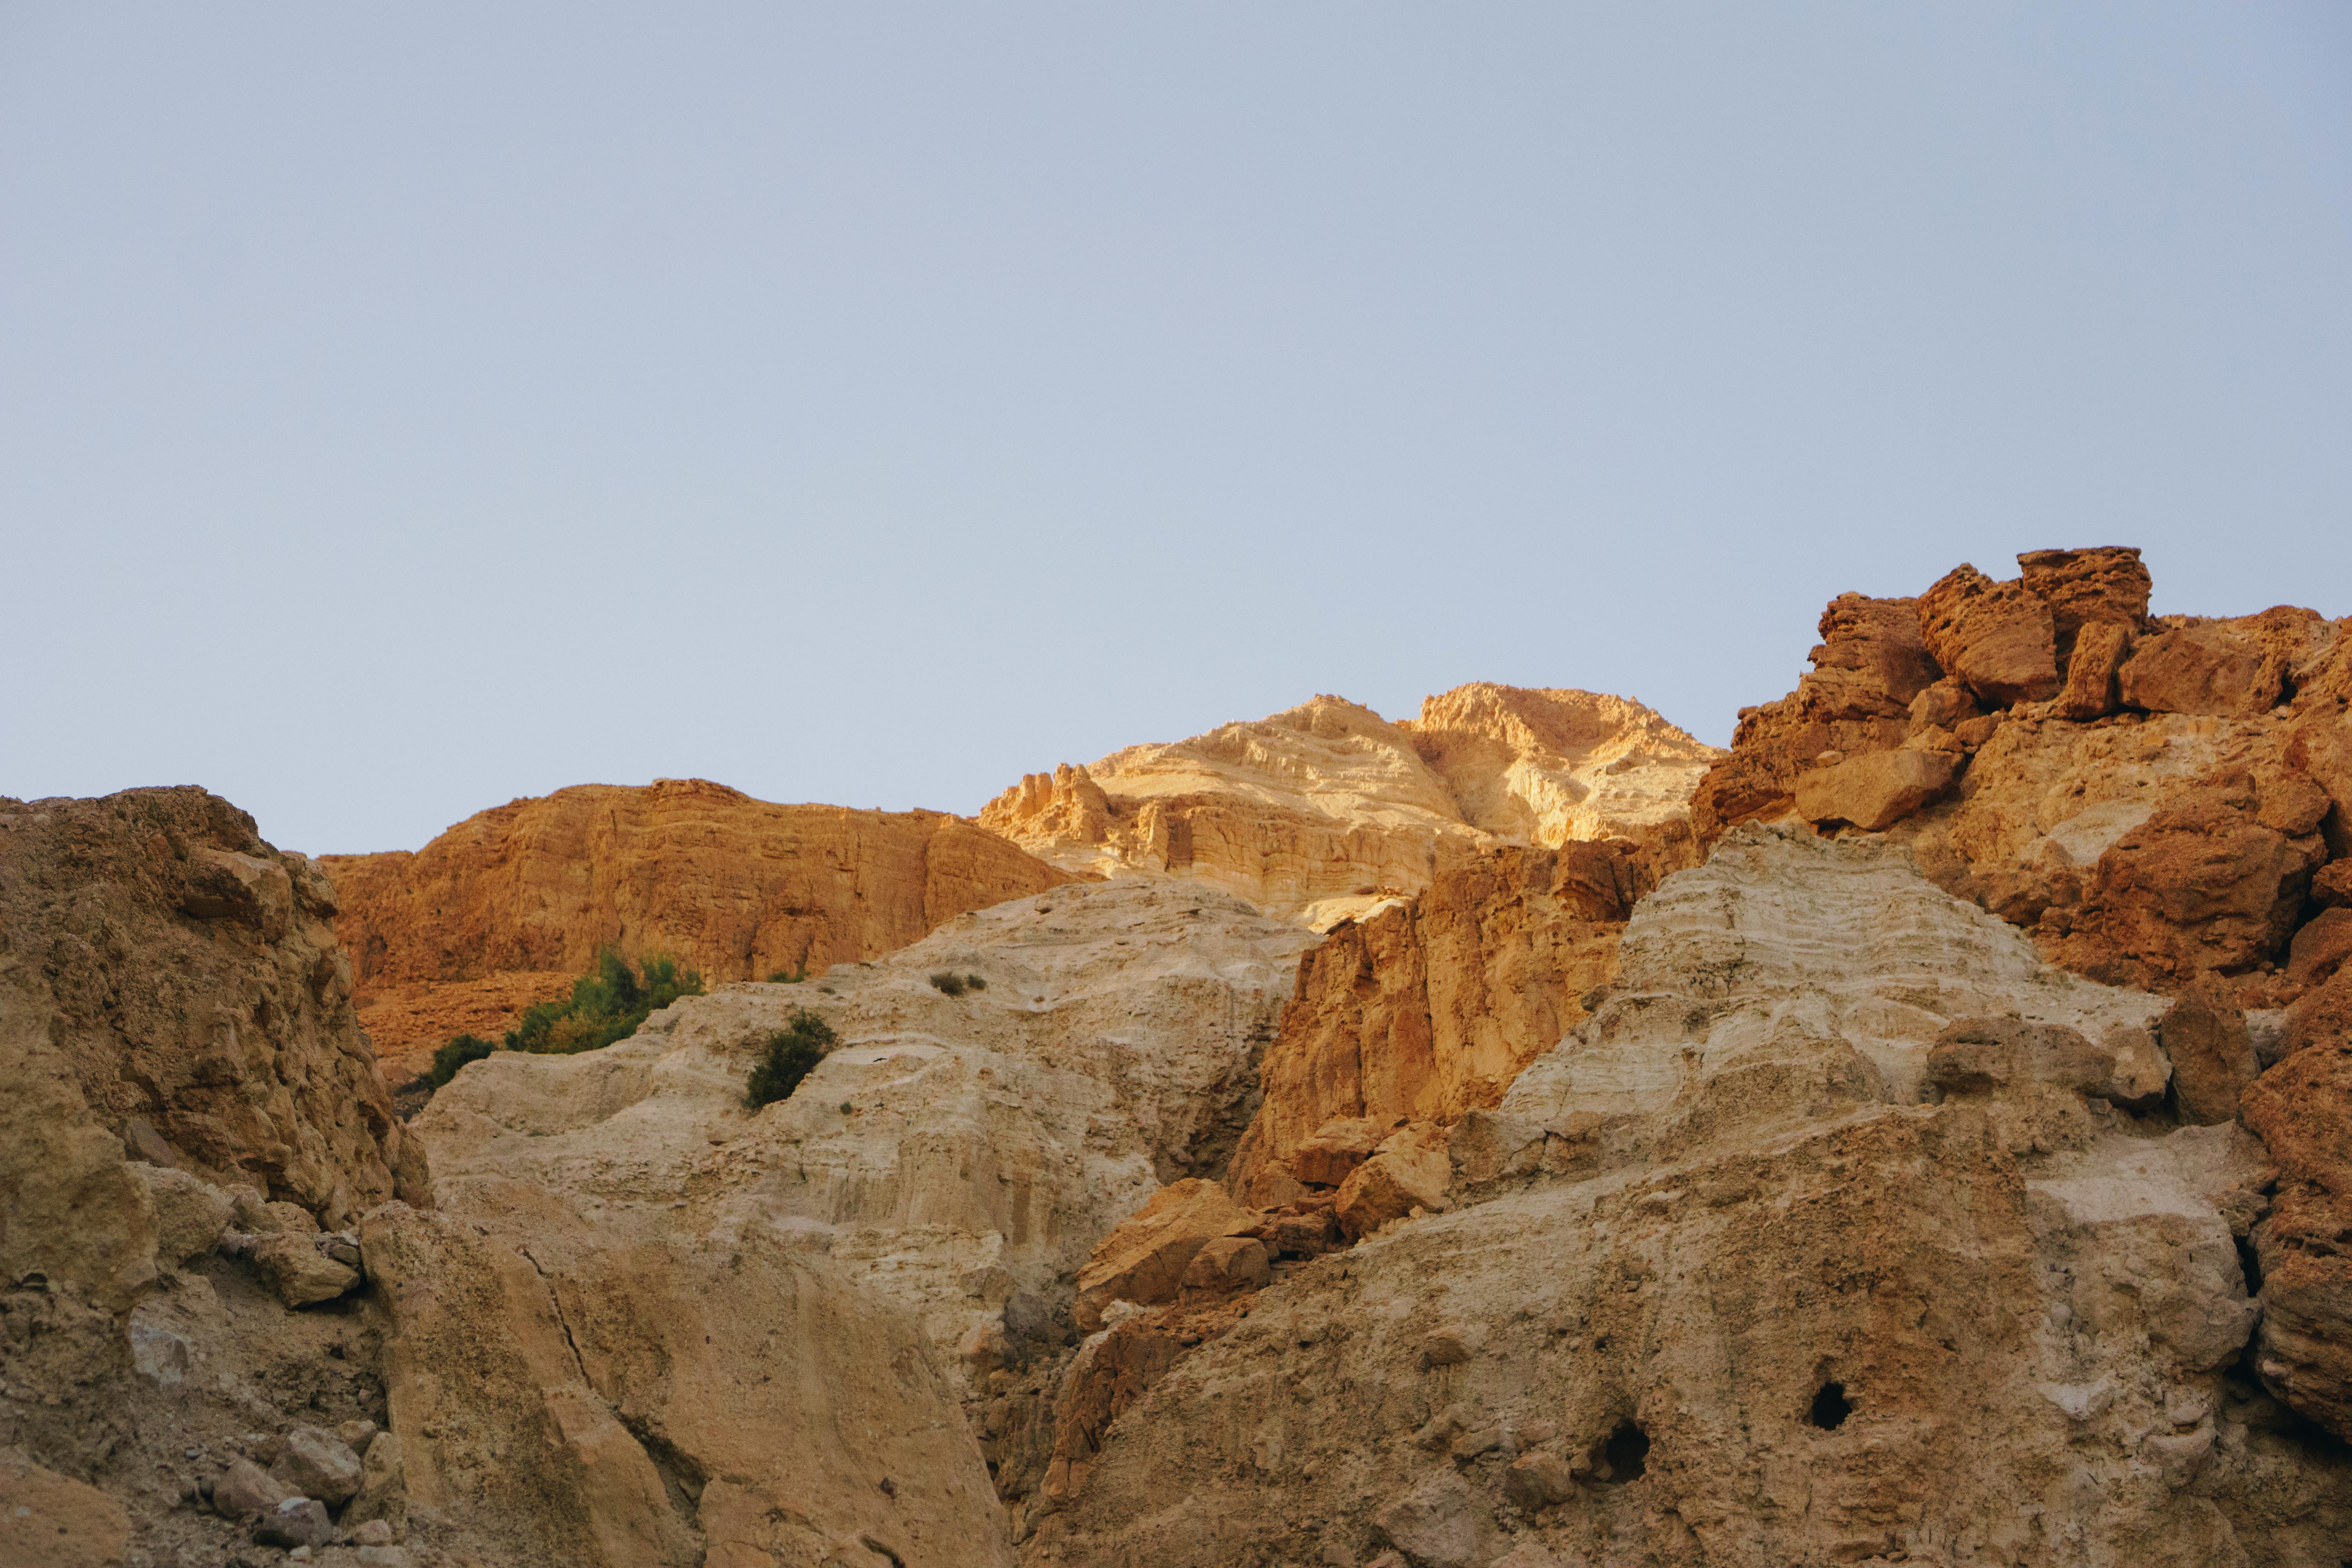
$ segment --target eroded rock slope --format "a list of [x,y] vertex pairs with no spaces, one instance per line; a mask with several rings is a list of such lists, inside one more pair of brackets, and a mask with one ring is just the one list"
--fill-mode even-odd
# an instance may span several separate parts
[[2186,1125],[2164,1111],[2163,999],[2092,983],[2046,964],[2015,929],[1931,886],[1899,848],[1751,826],[1641,904],[1625,932],[1619,977],[1595,1016],[1452,1133],[1446,1211],[1394,1220],[1353,1247],[1276,1272],[1234,1324],[1171,1349],[1088,1445],[1087,1472],[1023,1547],[1026,1563],[1494,1565],[1883,1562],[2163,1564],[2333,1563],[2352,1548],[2352,1458],[2265,1387],[2240,1243],[2262,1221],[2275,1156],[2236,1124]]

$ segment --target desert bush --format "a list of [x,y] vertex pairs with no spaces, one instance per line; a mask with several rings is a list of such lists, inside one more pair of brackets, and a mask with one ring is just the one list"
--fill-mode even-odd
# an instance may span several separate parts
[[488,1058],[497,1047],[491,1042],[468,1034],[461,1034],[436,1049],[430,1067],[423,1077],[434,1090],[446,1086],[464,1065]]
[[786,1027],[769,1036],[747,1080],[745,1105],[754,1110],[788,1098],[837,1042],[835,1031],[818,1015],[805,1008],[795,1008]]
[[572,995],[563,1001],[539,1005],[526,1010],[515,1029],[507,1033],[502,1047],[541,1054],[571,1054],[606,1046],[630,1037],[651,1013],[670,1005],[681,996],[702,994],[703,984],[698,972],[680,969],[667,954],[647,956],[635,968],[611,948],[599,952],[596,971],[574,983]]
[[950,997],[961,997],[966,990],[966,982],[962,975],[952,973],[934,973],[929,976],[929,982],[935,989]]
[[796,971],[779,971],[772,973],[766,977],[766,984],[798,984],[804,983],[808,977],[804,963],[802,968]]

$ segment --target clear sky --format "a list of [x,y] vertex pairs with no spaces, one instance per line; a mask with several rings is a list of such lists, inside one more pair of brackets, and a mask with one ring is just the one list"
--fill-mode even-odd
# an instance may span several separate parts
[[273,842],[315,852],[414,847],[476,809],[571,784],[706,775],[769,799],[972,811],[1021,773],[1337,692],[1402,717],[1425,694],[1476,679],[1628,693],[1709,740],[1795,682],[1822,604],[1841,590],[1915,594],[1962,559],[2005,576],[2022,548],[2122,542],[2146,547],[2160,610],[2237,614],[2287,601],[2352,615],[2352,6],[2007,5],[226,5],[75,4],[0,7],[0,794],[30,797],[194,781],[249,808]]

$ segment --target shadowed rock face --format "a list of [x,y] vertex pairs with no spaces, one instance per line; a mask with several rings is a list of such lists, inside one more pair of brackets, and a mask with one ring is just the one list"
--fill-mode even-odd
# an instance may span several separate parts
[[1237,1327],[1174,1355],[1090,1444],[1086,1475],[1022,1549],[1026,1563],[1370,1561],[1391,1550],[1414,1564],[1792,1563],[1908,1559],[2117,1564],[2336,1560],[2352,1540],[2352,1457],[2301,1434],[2239,1364],[2255,1322],[2232,1237],[2259,1208],[2267,1157],[2243,1131],[2137,1120],[2088,1091],[2078,1049],[2020,1053],[2018,1073],[1933,1100],[1929,1058],[1959,1021],[2016,1016],[2020,1037],[2105,1044],[2105,1060],[2146,1051],[2163,1002],[2053,970],[2014,930],[1921,880],[1900,850],[1748,827],[1643,903],[1625,931],[1619,978],[1595,1016],[1454,1131],[1455,1205],[1277,1277]]
[[545,999],[593,967],[598,949],[611,945],[632,956],[666,952],[713,982],[806,971],[872,958],[911,943],[958,914],[1061,885],[1073,878],[954,816],[767,804],[710,782],[666,780],[643,788],[585,784],[477,814],[416,852],[323,857],[342,904],[336,929],[355,963],[355,989],[381,1049],[409,1065],[457,1032],[501,1033],[518,1005]]
[[1030,775],[990,803],[979,821],[1059,865],[1094,872],[1201,879],[1275,913],[1322,928],[1428,887],[1441,855],[1623,838],[1674,858],[1686,840],[1687,797],[1697,776],[1719,754],[1635,701],[1577,690],[1521,689],[1478,683],[1424,700],[1417,719],[1392,722],[1357,704],[1327,695],[1256,722],[1233,723],[1181,742],[1129,747],[1089,765]]

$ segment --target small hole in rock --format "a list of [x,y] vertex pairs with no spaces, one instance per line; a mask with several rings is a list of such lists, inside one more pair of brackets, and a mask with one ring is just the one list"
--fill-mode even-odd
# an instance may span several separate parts
[[1843,1383],[1832,1381],[1823,1384],[1812,1400],[1808,1418],[1811,1426],[1825,1430],[1834,1430],[1843,1425],[1852,1412],[1853,1406],[1846,1395]]
[[1622,1484],[1638,1479],[1644,1473],[1650,1441],[1640,1426],[1628,1420],[1621,1425],[1603,1441],[1595,1479],[1610,1484]]

